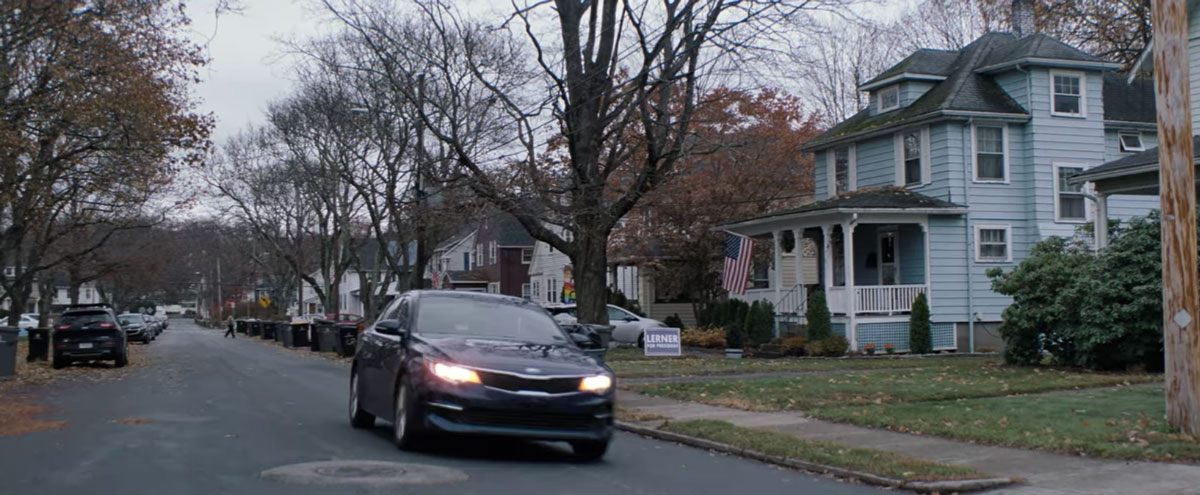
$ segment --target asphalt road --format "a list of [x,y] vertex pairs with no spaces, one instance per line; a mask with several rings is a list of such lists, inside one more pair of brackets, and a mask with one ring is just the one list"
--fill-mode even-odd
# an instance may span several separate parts
[[[71,381],[33,391],[51,409],[50,417],[68,422],[63,430],[0,438],[0,493],[45,495],[91,493],[100,494],[274,494],[301,495],[313,493],[496,494],[791,494],[851,494],[880,493],[874,488],[846,483],[623,433],[618,434],[605,460],[591,465],[571,462],[567,446],[533,442],[496,442],[461,439],[441,442],[419,453],[399,451],[389,442],[387,426],[383,421],[374,431],[351,430],[344,409],[348,382],[347,366],[247,339],[225,340],[217,330],[203,330],[187,321],[174,320],[167,332],[145,350],[151,362],[122,380],[94,383]],[[391,487],[298,485],[260,478],[260,471],[283,465],[338,459],[431,464],[462,470],[470,479],[452,483]]]

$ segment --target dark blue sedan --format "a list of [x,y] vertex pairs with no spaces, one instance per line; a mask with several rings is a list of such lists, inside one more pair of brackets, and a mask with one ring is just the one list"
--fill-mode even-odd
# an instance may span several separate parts
[[522,299],[498,295],[450,291],[415,291],[401,295],[382,312],[377,322],[364,331],[351,368],[349,411],[351,424],[357,428],[373,427],[376,418],[392,419],[394,443],[406,449],[425,437],[440,433],[515,437],[569,442],[579,460],[594,460],[603,457],[612,434],[615,382],[610,369],[584,353],[543,308]]

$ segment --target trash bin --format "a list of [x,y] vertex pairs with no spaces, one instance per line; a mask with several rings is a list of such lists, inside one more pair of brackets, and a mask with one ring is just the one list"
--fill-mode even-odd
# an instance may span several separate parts
[[15,369],[17,350],[17,344],[20,331],[19,327],[0,327],[0,377],[5,377],[15,375]]
[[566,324],[561,325],[578,347],[582,349],[584,353],[595,358],[599,362],[603,363],[608,348],[608,344],[611,338],[611,333],[613,326],[589,324]]
[[309,346],[309,336],[308,334],[310,325],[306,323],[292,323],[289,329],[290,339],[291,341],[289,347],[305,347]]
[[611,325],[588,324],[587,326],[600,336],[600,343],[603,349],[607,350],[610,346],[613,331],[616,327]]
[[252,337],[259,336],[262,330],[262,321],[256,319],[250,321],[248,325],[248,336]]
[[50,328],[38,328],[28,330],[28,342],[29,346],[26,360],[30,362],[38,360],[45,361],[49,361],[50,332]]
[[294,347],[293,340],[294,331],[292,329],[293,324],[289,324],[279,332],[279,342],[285,347]]
[[319,328],[318,335],[318,352],[336,352],[338,347],[337,343],[339,336],[335,327],[330,325],[326,325]]
[[274,340],[279,343],[282,343],[285,335],[289,332],[289,322],[284,321],[275,322]]
[[235,321],[235,329],[236,333],[246,334],[248,330],[247,329],[248,324],[247,320],[241,319]]
[[262,339],[267,340],[273,340],[275,337],[276,322],[270,321],[261,322],[260,335]]
[[336,325],[336,351],[339,356],[344,357],[353,357],[356,351],[358,332],[358,328],[356,324],[353,325]]
[[321,352],[321,340],[320,335],[323,333],[327,333],[332,323],[324,320],[314,320],[310,328],[310,338],[309,343],[310,351],[315,352]]

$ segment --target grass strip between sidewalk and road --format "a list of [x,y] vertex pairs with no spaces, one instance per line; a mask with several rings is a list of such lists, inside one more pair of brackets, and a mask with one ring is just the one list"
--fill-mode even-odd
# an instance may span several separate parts
[[929,481],[979,479],[989,477],[969,467],[940,464],[930,461],[908,457],[889,452],[860,448],[851,448],[828,442],[805,440],[783,433],[735,426],[727,422],[714,420],[692,420],[679,422],[667,422],[657,429],[665,431],[704,439],[758,453],[861,472],[902,481]]
[[937,402],[920,402],[823,408],[808,412],[815,417],[862,426],[888,429],[901,432],[932,435],[987,444],[1036,449],[1125,460],[1176,461],[1200,462],[1200,443],[1195,438],[1172,431],[1165,420],[1164,392],[1161,384],[1140,385],[1027,395]]

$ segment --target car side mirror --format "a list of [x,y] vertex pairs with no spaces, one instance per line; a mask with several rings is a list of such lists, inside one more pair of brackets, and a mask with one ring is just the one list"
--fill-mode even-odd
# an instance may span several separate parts
[[375,323],[374,330],[380,334],[403,337],[407,335],[407,330],[403,328],[398,320],[382,320]]

